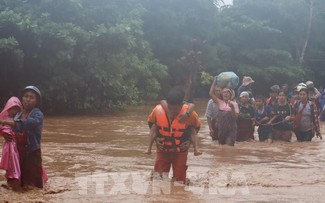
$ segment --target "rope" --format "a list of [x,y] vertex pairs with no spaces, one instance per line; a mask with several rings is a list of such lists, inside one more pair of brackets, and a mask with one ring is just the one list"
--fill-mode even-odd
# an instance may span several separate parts
[[[282,120],[278,122],[274,123],[269,124],[271,125],[261,123],[255,120],[255,121],[258,125],[267,126],[272,126],[287,122],[290,123],[292,123],[292,121],[290,122],[289,120],[289,122],[284,120],[283,116],[282,119]],[[292,116],[292,108],[290,104],[287,103],[285,104],[289,106],[289,110],[290,114],[289,116]],[[251,118],[249,118],[241,117],[241,119],[247,120],[251,120]],[[263,111],[264,113],[264,109],[263,107]]]

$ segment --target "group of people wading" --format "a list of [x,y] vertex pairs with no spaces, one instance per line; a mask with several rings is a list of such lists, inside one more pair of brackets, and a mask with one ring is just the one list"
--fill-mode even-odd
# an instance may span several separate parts
[[213,140],[218,140],[220,144],[225,144],[234,146],[235,141],[245,141],[254,140],[254,132],[255,126],[257,126],[258,140],[263,141],[273,142],[273,140],[291,141],[293,131],[298,141],[311,141],[314,136],[321,138],[319,121],[320,111],[319,100],[321,96],[318,90],[314,87],[313,82],[309,81],[305,83],[299,83],[294,89],[294,93],[290,92],[287,84],[271,86],[269,90],[269,99],[262,96],[253,97],[251,86],[255,81],[249,76],[244,76],[242,84],[238,89],[237,94],[237,103],[235,100],[234,91],[228,88],[221,89],[217,86],[215,78],[209,93],[212,99],[209,101],[206,112],[211,136]]
[[[292,137],[293,131],[298,141],[311,141],[315,135],[321,139],[319,120],[320,115],[318,101],[321,95],[312,82],[300,83],[294,89],[294,93],[290,92],[287,84],[280,85],[273,85],[269,90],[269,98],[258,96],[254,97],[251,86],[255,81],[249,76],[244,76],[241,85],[237,90],[237,95],[234,89],[227,87],[220,87],[217,83],[217,78],[214,79],[209,92],[211,98],[208,102],[205,116],[206,116],[212,140],[217,141],[222,145],[234,146],[235,142],[255,140],[254,134],[255,126],[257,126],[258,138],[259,141],[266,141],[271,143],[275,140],[279,140],[290,142]],[[188,148],[193,144],[195,156],[202,154],[198,148],[197,141],[197,134],[201,124],[197,114],[193,109],[194,105],[183,101],[184,97],[184,91],[179,88],[174,88],[167,94],[166,101],[163,101],[154,108],[148,118],[148,123],[150,128],[149,139],[149,145],[145,153],[151,155],[151,146],[155,141],[157,146],[157,154],[154,169],[155,172],[161,175],[169,173],[171,166],[173,170],[173,180],[188,184],[186,177]]]

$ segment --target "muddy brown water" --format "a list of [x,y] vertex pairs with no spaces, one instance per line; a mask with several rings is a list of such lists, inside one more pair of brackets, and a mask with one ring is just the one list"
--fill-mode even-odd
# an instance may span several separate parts
[[[204,116],[207,100],[197,100],[195,105],[202,122],[202,127],[199,133],[200,147],[203,154],[194,158],[192,147],[188,156],[188,176],[191,182],[189,186],[181,185],[170,181],[171,174],[165,177],[157,177],[151,178],[151,172],[155,159],[154,149],[152,155],[146,155],[142,153],[147,145],[148,128],[146,118],[154,106],[152,104],[130,108],[126,111],[111,115],[101,116],[67,117],[46,117],[43,133],[42,147],[43,159],[49,178],[48,182],[43,190],[35,189],[22,192],[14,192],[0,186],[0,202],[239,202],[324,202],[323,191],[325,191],[325,142],[316,138],[310,143],[297,143],[294,136],[291,143],[277,142],[272,144],[255,142],[246,142],[236,143],[235,147],[221,146],[211,140],[208,134],[208,126]],[[0,184],[5,184],[4,171],[0,171]],[[322,124],[322,134],[325,135],[325,125]]]

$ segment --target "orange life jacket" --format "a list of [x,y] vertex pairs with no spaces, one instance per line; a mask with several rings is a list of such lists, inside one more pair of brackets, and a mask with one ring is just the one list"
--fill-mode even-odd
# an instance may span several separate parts
[[163,147],[165,152],[181,152],[180,145],[185,131],[187,127],[186,123],[185,122],[183,123],[179,122],[179,118],[184,112],[188,110],[189,106],[185,104],[182,107],[182,108],[178,114],[172,122],[170,127],[169,121],[167,117],[166,111],[164,109],[161,105],[157,105],[155,109],[156,109],[156,120],[159,133],[159,135],[158,135],[162,140]]

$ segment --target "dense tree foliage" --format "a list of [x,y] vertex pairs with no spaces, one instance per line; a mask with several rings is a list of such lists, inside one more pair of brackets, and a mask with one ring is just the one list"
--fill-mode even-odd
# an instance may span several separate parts
[[166,67],[160,64],[157,59],[153,59],[150,44],[143,38],[142,23],[143,7],[135,1],[126,1],[112,0],[108,1],[100,0],[31,0],[27,1],[15,0],[1,1],[1,28],[0,55],[2,63],[1,72],[1,95],[17,94],[17,89],[27,84],[34,84],[40,86],[44,94],[43,102],[46,109],[54,111],[79,110],[92,110],[103,111],[129,103],[154,97],[160,91],[160,83],[167,74]]
[[314,80],[316,84],[323,85],[325,73],[325,2],[321,0],[234,0],[233,5],[221,6],[221,1],[212,0],[56,0],[0,0],[0,58],[1,62],[0,73],[0,98],[2,103],[10,96],[19,94],[19,90],[25,85],[32,84],[39,86],[43,93],[43,103],[45,110],[55,112],[105,111],[149,99],[162,95],[173,86],[180,85],[186,89],[189,101],[194,94],[201,95],[207,91],[212,77],[224,70],[235,71],[239,76],[251,75],[259,85],[255,87],[257,91],[261,92],[271,85],[285,82],[292,85],[300,81]]

